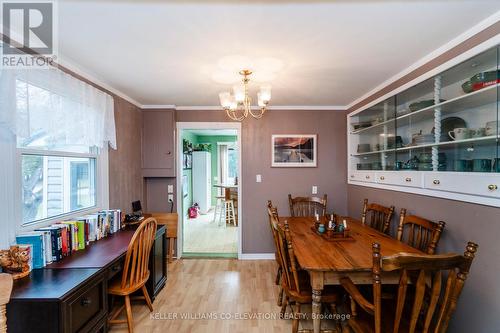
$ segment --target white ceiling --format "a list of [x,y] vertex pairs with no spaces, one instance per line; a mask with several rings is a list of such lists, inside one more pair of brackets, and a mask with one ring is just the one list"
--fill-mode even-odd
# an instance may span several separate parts
[[218,93],[229,89],[230,85],[216,82],[221,62],[228,56],[246,56],[251,63],[270,56],[284,65],[271,82],[273,89],[272,106],[345,106],[433,51],[500,10],[500,0],[466,0],[446,1],[442,0],[398,1],[394,0],[280,1],[153,1],[109,0],[105,1],[61,0],[59,4],[59,49],[62,64],[71,64],[143,105],[212,106],[218,105]]

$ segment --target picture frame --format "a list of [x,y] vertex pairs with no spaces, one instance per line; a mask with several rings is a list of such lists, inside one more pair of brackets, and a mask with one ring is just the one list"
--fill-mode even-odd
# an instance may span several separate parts
[[271,155],[272,167],[317,167],[317,134],[278,134],[272,135],[271,146]]

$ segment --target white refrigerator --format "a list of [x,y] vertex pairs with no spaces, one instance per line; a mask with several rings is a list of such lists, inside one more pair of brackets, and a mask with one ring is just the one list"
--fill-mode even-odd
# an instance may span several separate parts
[[211,191],[212,187],[211,180],[211,153],[203,151],[194,151],[192,154],[192,177],[193,199],[193,203],[198,203],[201,213],[206,214],[211,207]]

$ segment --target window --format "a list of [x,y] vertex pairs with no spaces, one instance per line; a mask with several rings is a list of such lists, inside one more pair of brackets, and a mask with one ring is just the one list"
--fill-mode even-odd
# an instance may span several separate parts
[[[29,135],[17,136],[17,145],[21,163],[22,224],[24,225],[88,209],[97,208],[97,172],[99,165],[99,149],[95,147],[89,147],[85,138],[85,131],[83,127],[79,130],[76,124],[72,124],[74,131],[68,131],[65,122],[75,120],[70,115],[66,114],[71,108],[72,101],[66,101],[64,97],[47,90],[21,80],[16,80],[16,104],[17,110],[24,110],[29,117],[28,123]],[[60,115],[55,117],[55,123],[52,127],[46,123],[46,119],[54,119],[54,113],[59,111]],[[49,106],[69,104],[60,109]]]
[[227,178],[230,184],[234,184],[235,182],[236,177],[238,176],[237,171],[238,173],[238,155],[236,147],[237,146],[235,143],[233,144],[228,145],[227,158],[228,166],[227,171],[228,169],[228,176]]
[[23,224],[30,223],[87,208],[95,207],[96,203],[96,157],[85,158],[44,155],[22,154],[22,210]]

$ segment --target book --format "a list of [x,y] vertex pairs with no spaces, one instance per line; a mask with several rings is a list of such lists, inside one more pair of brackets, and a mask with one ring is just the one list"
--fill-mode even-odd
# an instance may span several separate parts
[[46,264],[46,259],[44,251],[44,232],[26,232],[16,236],[16,244],[22,244],[31,245],[33,265],[33,268],[43,268]]
[[77,231],[78,249],[79,250],[85,249],[86,241],[85,237],[85,233],[86,225],[85,220],[78,220],[77,222],[76,220]]
[[43,229],[39,228],[41,229],[35,229],[34,231],[40,232],[44,234],[43,240],[45,260],[46,264],[52,263],[55,259],[53,258],[52,247],[52,234],[50,230]]
[[52,261],[56,262],[57,261],[61,260],[63,257],[63,238],[62,240],[63,229],[64,229],[65,232],[65,229],[58,226],[48,226],[50,227],[45,227],[37,229],[34,230],[37,231],[46,231],[50,232],[51,236],[51,251]]

